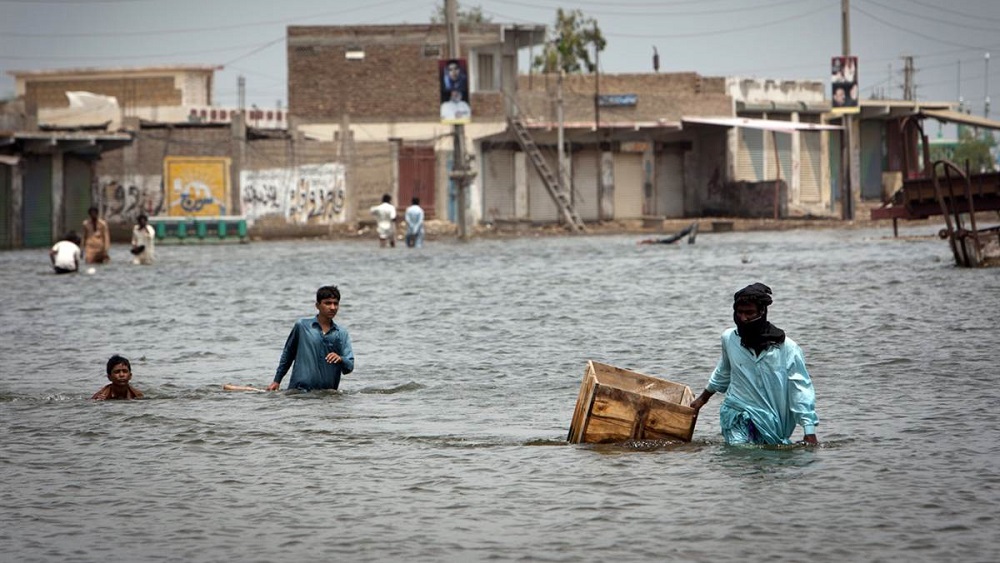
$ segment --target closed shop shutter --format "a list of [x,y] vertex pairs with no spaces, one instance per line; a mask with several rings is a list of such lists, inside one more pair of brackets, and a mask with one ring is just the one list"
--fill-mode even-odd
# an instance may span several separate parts
[[13,167],[0,164],[0,249],[11,249],[13,244],[12,211],[12,177]]
[[[556,222],[560,216],[558,209],[536,168],[528,157],[526,163],[528,167],[528,194],[529,216],[530,220],[540,222]],[[543,149],[542,154],[550,170],[557,174],[557,158],[555,150],[547,150]]]
[[[788,133],[774,132],[775,133],[768,132],[768,135],[772,137],[772,141],[776,146],[781,168],[780,173],[780,177],[788,186],[792,186],[792,157],[791,153],[792,139],[792,135]],[[774,162],[774,148],[772,148],[769,155],[772,160],[768,169],[768,179],[777,179],[778,175]]]
[[616,153],[614,157],[614,219],[634,219],[643,217],[643,180],[644,176],[642,164],[642,155],[635,153]]
[[881,121],[862,121],[860,125],[861,140],[860,144],[861,170],[861,196],[866,199],[881,199],[882,195],[883,145]]
[[675,218],[684,216],[684,184],[683,153],[679,148],[667,146],[656,158],[656,215]]
[[806,204],[822,203],[822,196],[820,188],[822,155],[821,150],[821,132],[803,131],[800,134],[801,160],[800,193],[800,202]]
[[574,193],[573,194],[573,201],[576,212],[584,221],[596,221],[599,217],[599,206],[597,186],[597,160],[600,154],[595,150],[584,150],[574,154],[572,160]]
[[489,221],[500,219],[509,219],[515,217],[514,200],[515,196],[514,173],[514,152],[510,150],[490,150],[485,153],[483,173],[484,220]]
[[[26,167],[23,186],[22,231],[22,239],[25,248],[33,248],[50,246],[53,242],[52,237],[52,170],[51,157],[47,155],[30,155],[25,158]],[[73,229],[79,231],[80,226],[72,226]]]
[[754,182],[761,181],[764,177],[764,131],[742,127],[738,129],[739,138],[736,174],[736,181],[742,181]]
[[[79,227],[88,215],[88,210],[92,203],[91,172],[91,165],[89,161],[67,154],[64,158],[64,168],[63,225],[66,230],[72,229],[79,231]],[[129,217],[131,221],[136,217]],[[136,213],[142,212],[138,209]]]

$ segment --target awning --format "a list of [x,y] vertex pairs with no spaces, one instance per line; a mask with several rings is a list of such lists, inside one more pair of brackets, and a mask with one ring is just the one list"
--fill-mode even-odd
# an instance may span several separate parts
[[735,117],[682,117],[682,123],[710,125],[729,127],[740,127],[789,133],[796,131],[808,131],[841,130],[842,126],[799,122]]
[[940,121],[958,123],[984,128],[1000,130],[1000,121],[997,121],[981,117],[974,116],[960,112],[951,110],[921,110],[917,115],[933,118]]

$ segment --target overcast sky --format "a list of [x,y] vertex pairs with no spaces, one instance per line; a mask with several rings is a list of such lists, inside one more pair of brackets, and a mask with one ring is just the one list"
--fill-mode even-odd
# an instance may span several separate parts
[[[336,25],[426,23],[439,2],[432,0],[51,0],[0,0],[0,97],[13,95],[13,81],[7,71],[88,67],[128,67],[182,64],[215,64],[225,67],[216,74],[216,104],[236,106],[238,98],[237,77],[246,76],[247,102],[268,108],[287,101],[285,31],[287,25]],[[842,54],[840,0],[665,0],[659,1],[486,0],[458,3],[463,9],[478,6],[496,23],[553,24],[556,8],[579,9],[597,20],[609,43],[601,56],[602,73],[651,72],[653,46],[660,52],[661,72],[692,71],[708,76],[828,80],[831,56]],[[1000,58],[1000,0],[851,0],[851,46],[858,58],[860,83],[865,99],[876,89],[893,98],[902,98],[902,56],[913,55],[918,100],[955,101],[961,95],[974,114],[983,115],[986,94],[992,99],[991,117],[1000,117],[1000,60],[987,62],[987,51]]]

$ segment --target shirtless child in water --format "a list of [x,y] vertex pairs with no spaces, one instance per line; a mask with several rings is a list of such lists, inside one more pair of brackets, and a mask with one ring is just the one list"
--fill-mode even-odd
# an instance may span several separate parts
[[119,355],[114,355],[107,361],[107,376],[111,383],[107,385],[93,395],[92,400],[123,400],[143,398],[143,393],[133,387],[129,383],[132,376],[130,363],[129,360]]

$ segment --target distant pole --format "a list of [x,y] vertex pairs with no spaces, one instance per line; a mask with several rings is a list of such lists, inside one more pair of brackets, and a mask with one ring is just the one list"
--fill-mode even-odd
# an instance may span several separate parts
[[[854,210],[852,188],[853,165],[852,136],[853,120],[851,114],[844,114],[842,120],[843,126],[844,152],[844,169],[842,174],[844,190],[842,196],[842,220],[854,220]],[[842,54],[846,57],[851,55],[850,34],[850,0],[842,0]]]
[[959,112],[962,113],[964,112],[964,99],[961,92],[961,60],[958,60],[957,67],[957,96],[959,103]]
[[238,75],[238,108],[241,114],[245,109],[245,103],[246,81],[244,75]]
[[984,90],[985,95],[984,112],[984,117],[988,119],[989,117],[990,104],[989,89],[989,69],[990,53],[986,51],[985,56],[985,67]]
[[[465,152],[464,124],[454,124],[453,129],[453,163],[451,177],[457,183],[458,229],[459,240],[468,241],[467,213],[466,206],[468,173]],[[445,0],[446,12],[446,22],[448,33],[448,46],[450,58],[459,58],[460,51],[459,42],[459,24],[457,16],[457,0]]]
[[600,77],[599,54],[600,49],[598,44],[595,40],[595,87],[594,102],[595,124],[596,152],[597,188],[598,210],[598,220],[604,220],[603,202],[604,198],[603,172],[602,159],[600,119]]

